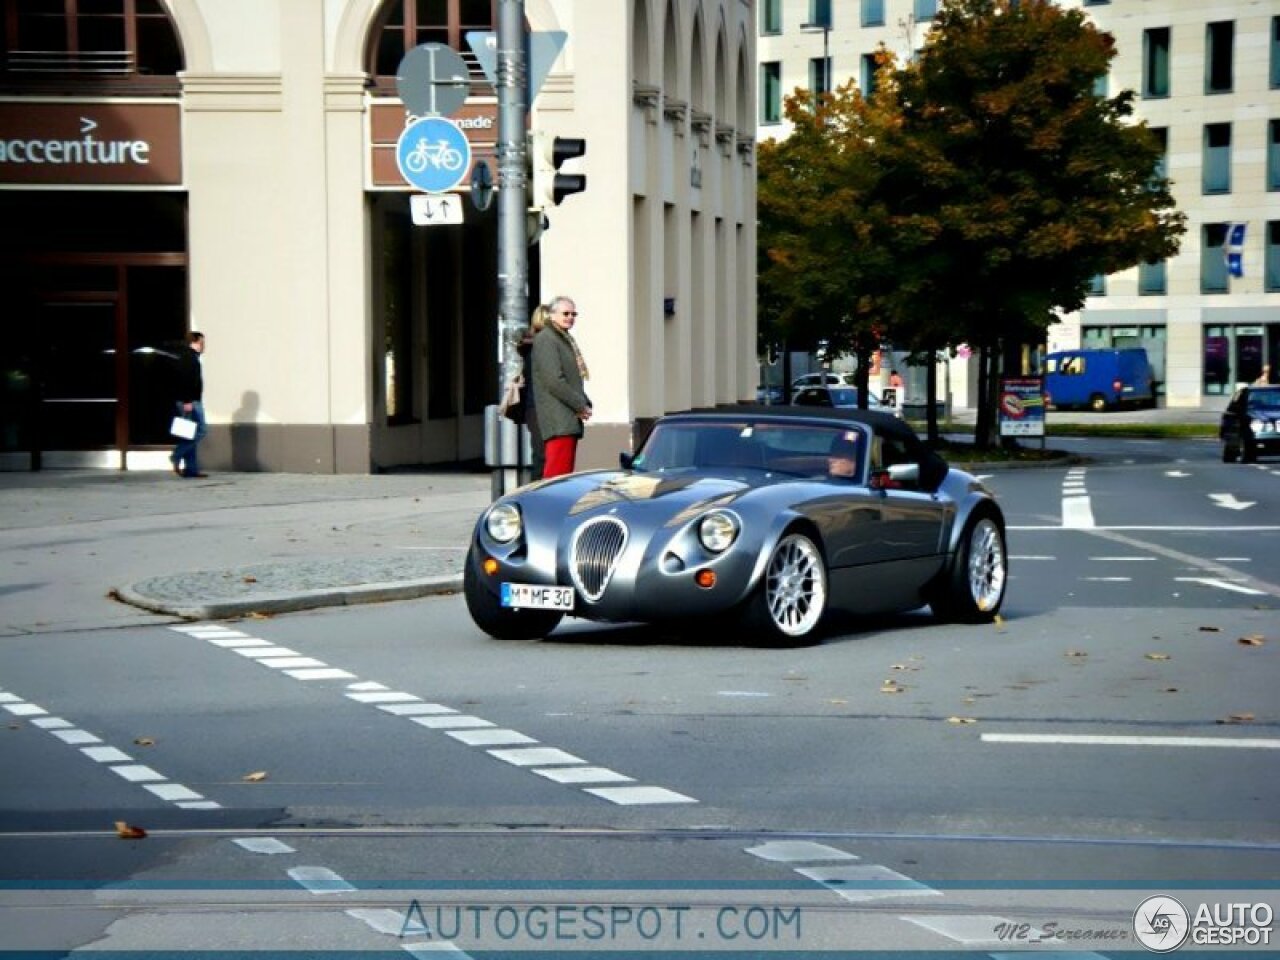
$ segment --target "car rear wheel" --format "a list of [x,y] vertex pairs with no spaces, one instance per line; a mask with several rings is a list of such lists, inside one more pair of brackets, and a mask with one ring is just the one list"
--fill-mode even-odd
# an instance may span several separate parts
[[935,614],[941,619],[973,623],[988,622],[994,618],[1002,605],[1008,578],[1008,557],[1003,530],[991,511],[974,515],[967,524],[952,563],[930,604]]
[[492,637],[505,640],[529,640],[543,637],[552,632],[562,618],[562,614],[548,611],[528,610],[516,610],[502,607],[499,598],[486,588],[475,571],[475,564],[468,558],[465,563],[464,574],[464,595],[469,613],[475,625]]
[[1257,452],[1256,445],[1246,438],[1242,443],[1241,454],[1241,462],[1248,464],[1255,463],[1257,459]]
[[761,583],[747,605],[743,625],[752,636],[773,644],[795,643],[810,637],[816,630],[825,612],[827,604],[827,581],[824,560],[821,551],[811,538],[803,533],[794,531],[784,534],[772,551]]

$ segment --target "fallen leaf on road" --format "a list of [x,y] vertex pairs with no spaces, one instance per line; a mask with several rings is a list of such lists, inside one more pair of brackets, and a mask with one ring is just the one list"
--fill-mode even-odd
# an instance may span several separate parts
[[143,828],[131,825],[124,821],[115,821],[115,827],[117,834],[120,838],[131,839],[137,839],[144,838],[148,835]]
[[1170,655],[1162,653],[1149,653],[1145,655],[1145,659],[1156,661],[1166,661],[1172,659]]
[[1231,714],[1226,718],[1217,720],[1217,724],[1235,724],[1251,722],[1255,720],[1255,716],[1251,713],[1244,713],[1240,714]]
[[1083,651],[1073,650],[1069,650],[1064,656],[1068,658],[1084,658],[1088,657],[1088,653]]
[[251,612],[246,615],[246,619],[259,620],[271,619],[275,614],[260,612]]
[[884,681],[880,689],[882,693],[894,694],[904,692],[906,688],[901,686],[895,680],[889,679]]
[[1203,626],[1198,627],[1201,632],[1221,632],[1219,627],[1213,626]]
[[243,583],[254,583],[258,582],[257,578],[251,575],[247,575],[243,577]]
[[844,699],[831,699],[826,702],[832,705],[847,705],[848,701]]
[[267,771],[257,771],[246,775],[241,779],[246,782],[260,782],[266,780],[268,776]]
[[1265,642],[1265,637],[1260,634],[1252,634],[1242,637],[1240,637],[1237,642],[1242,645],[1251,646],[1262,646]]
[[947,717],[947,722],[951,724],[973,724],[977,722],[975,718],[955,716]]
[[1166,688],[1163,692],[1168,693],[1174,693],[1179,692],[1178,688],[1174,687]]
[[155,740],[150,737],[138,737],[133,741],[135,745],[147,747],[155,745]]

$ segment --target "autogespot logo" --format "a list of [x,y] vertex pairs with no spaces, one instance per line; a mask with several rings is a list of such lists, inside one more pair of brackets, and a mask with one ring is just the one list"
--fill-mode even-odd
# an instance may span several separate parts
[[1188,935],[1190,924],[1190,917],[1184,906],[1177,900],[1169,896],[1157,895],[1144,900],[1135,911],[1133,925],[1135,936],[1142,945],[1153,952],[1164,953],[1175,950],[1184,943]]

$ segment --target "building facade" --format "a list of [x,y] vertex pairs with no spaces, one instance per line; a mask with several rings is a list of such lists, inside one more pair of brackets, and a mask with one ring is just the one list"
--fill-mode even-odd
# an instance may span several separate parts
[[[431,41],[459,51],[471,74],[471,94],[455,115],[477,161],[496,169],[497,99],[466,34],[494,31],[499,0],[98,0],[0,0],[0,271],[6,292],[0,456],[5,465],[167,467],[168,374],[186,331],[205,332],[205,402],[211,430],[201,459],[212,469],[355,472],[475,460],[484,454],[484,407],[498,400],[497,203],[482,211],[467,203],[461,225],[414,226],[394,147],[407,119],[394,76],[405,51]],[[525,0],[528,29],[568,34],[530,110],[531,127],[586,140],[586,190],[547,210],[548,228],[530,252],[530,305],[561,292],[575,297],[582,313],[575,333],[589,364],[595,414],[578,463],[613,463],[649,419],[673,409],[735,401],[754,391],[754,13],[745,0]],[[465,202],[470,177],[454,190]]]
[[[1178,256],[1097,279],[1083,310],[1065,316],[1048,330],[1047,350],[1081,346],[1145,346],[1152,360],[1165,404],[1194,407],[1222,403],[1237,383],[1253,381],[1267,362],[1275,369],[1280,358],[1280,9],[1267,0],[1232,0],[1208,5],[1194,0],[1168,0],[1158,3],[1118,0],[1062,0],[1061,7],[1078,8],[1115,39],[1117,52],[1107,84],[1109,95],[1128,88],[1137,92],[1135,115],[1149,124],[1166,143],[1165,164],[1178,208],[1187,215],[1187,231]],[[874,53],[881,43],[903,59],[919,48],[938,7],[937,0],[760,0],[758,14],[760,69],[759,136],[786,136],[781,100],[795,86],[826,90],[853,77],[864,91],[874,80]],[[962,361],[953,364],[950,380],[957,405],[964,406],[972,376]],[[1238,254],[1239,276],[1229,268],[1227,252]]]

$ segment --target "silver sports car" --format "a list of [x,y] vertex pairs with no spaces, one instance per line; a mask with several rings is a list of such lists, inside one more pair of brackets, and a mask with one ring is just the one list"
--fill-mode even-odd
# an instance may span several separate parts
[[597,621],[686,623],[700,618],[733,616],[752,638],[782,644],[811,639],[829,608],[865,614],[906,611],[928,604],[940,618],[972,622],[991,620],[1001,607],[1009,574],[1004,521],[998,502],[977,478],[949,466],[922,443],[908,425],[890,415],[866,411],[739,407],[670,415],[658,420],[638,453],[622,456],[622,469],[579,473],[528,485],[498,500],[483,513],[476,526],[465,566],[465,598],[474,623],[495,638],[518,639],[545,636],[567,615]]

